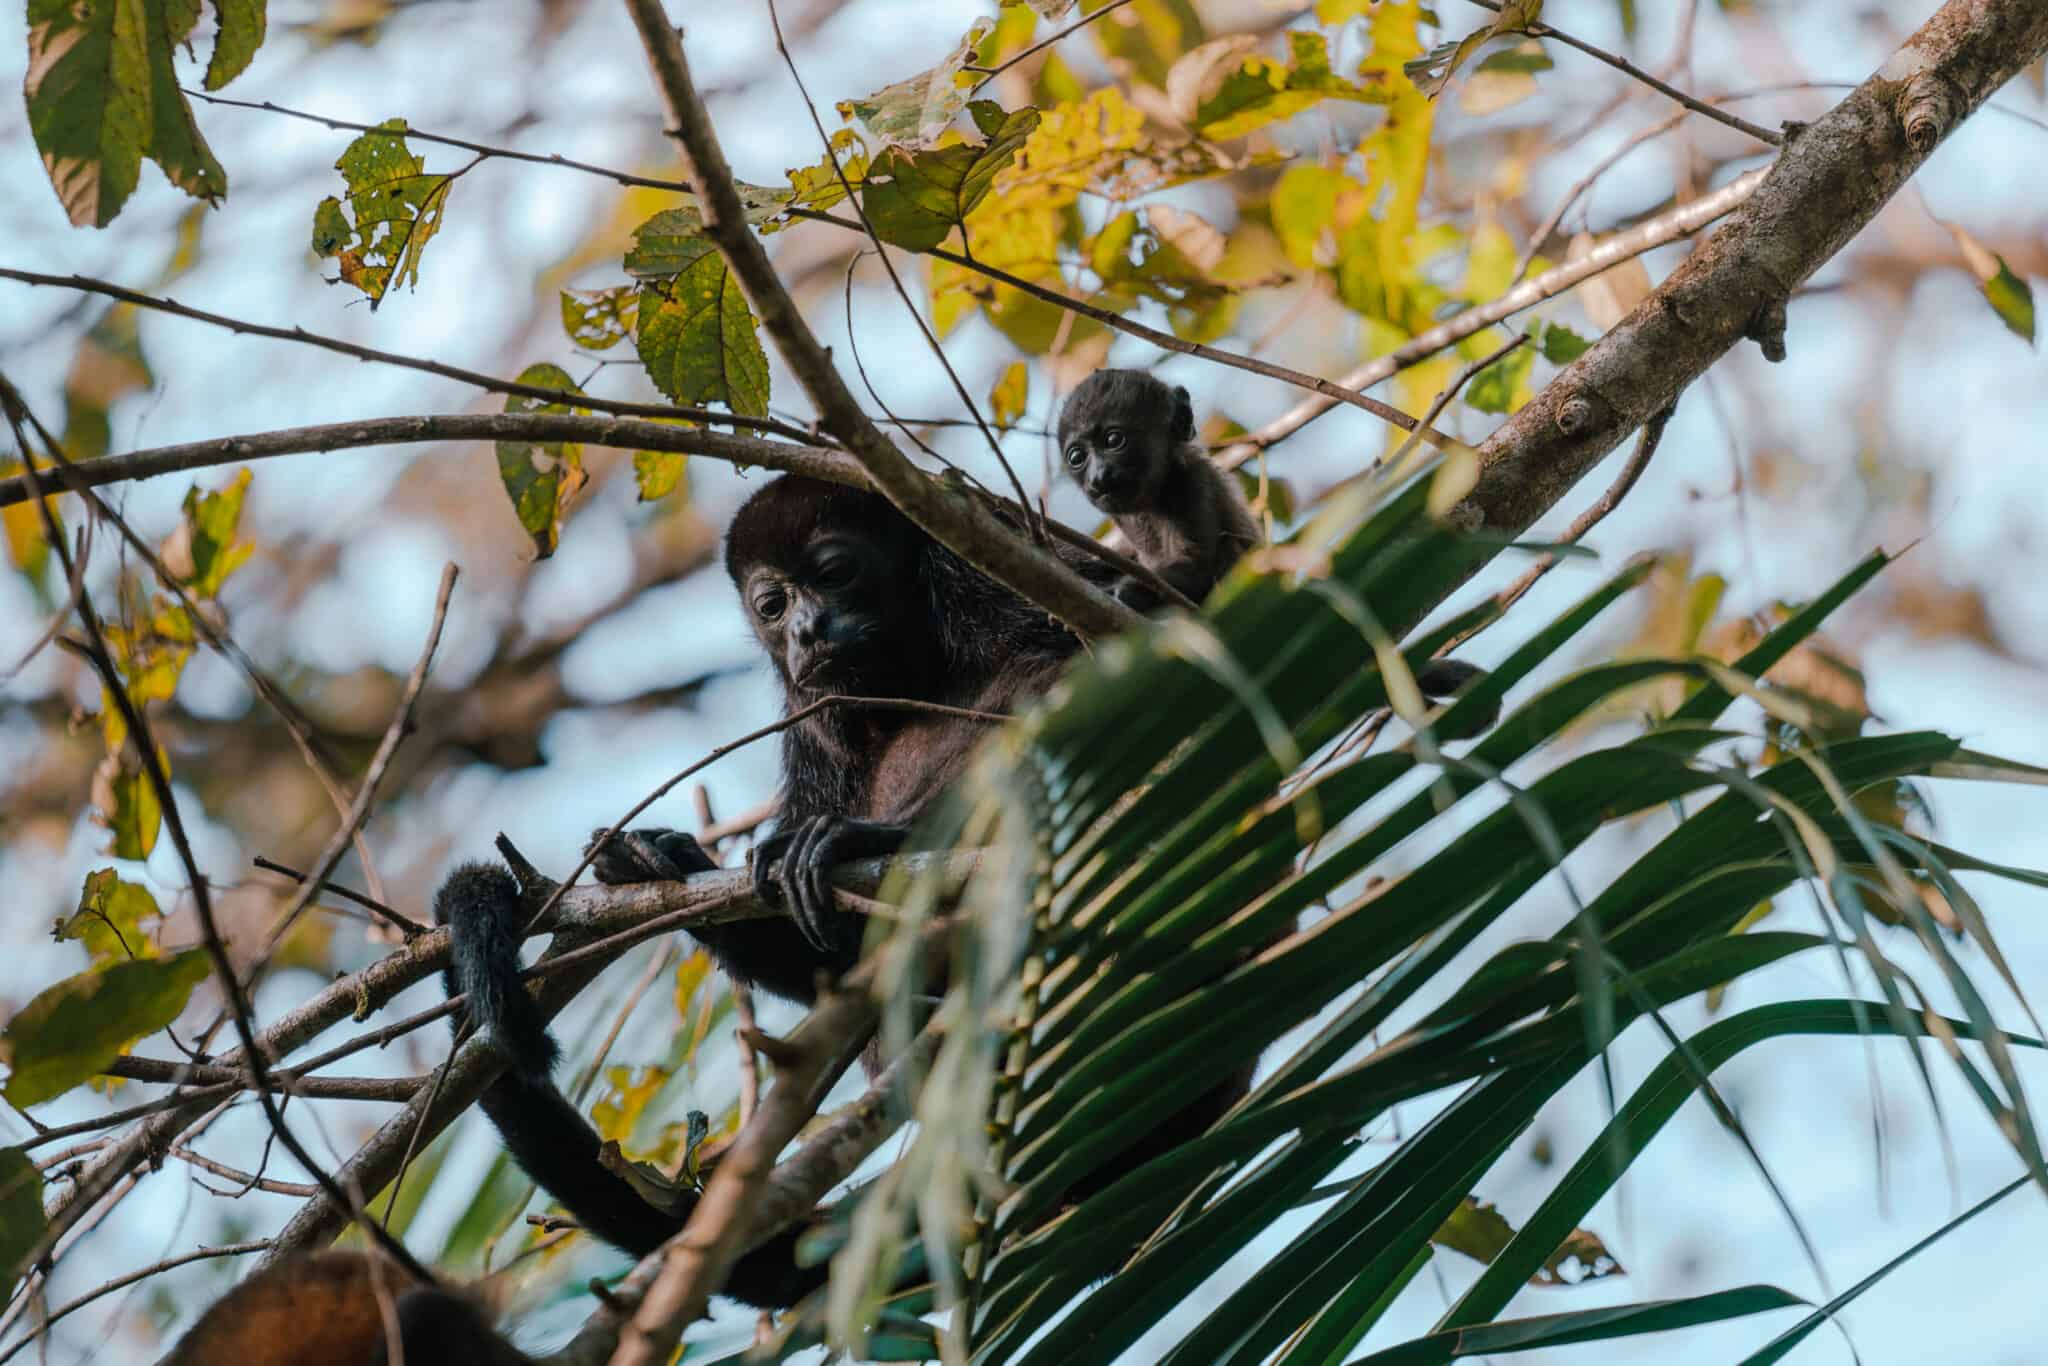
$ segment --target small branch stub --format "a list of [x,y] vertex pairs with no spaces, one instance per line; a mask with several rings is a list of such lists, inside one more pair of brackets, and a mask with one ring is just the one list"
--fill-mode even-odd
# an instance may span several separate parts
[[1955,119],[1956,101],[1948,81],[1933,73],[1922,72],[1909,79],[1901,91],[1898,104],[1900,121],[1909,145],[1918,155],[1926,155],[1946,136]]

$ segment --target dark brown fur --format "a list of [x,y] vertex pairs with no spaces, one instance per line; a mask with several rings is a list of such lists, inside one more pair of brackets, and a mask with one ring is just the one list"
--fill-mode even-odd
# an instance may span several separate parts
[[[1144,371],[1107,369],[1095,372],[1072,392],[1062,410],[1058,431],[1064,466],[1097,509],[1108,514],[1130,543],[1139,562],[1198,605],[1242,555],[1260,542],[1260,528],[1233,476],[1216,466],[1196,439],[1191,400],[1185,387],[1169,386]],[[1147,586],[1129,578],[1117,585],[1118,596],[1143,611],[1159,605],[1157,595]]]
[[486,1310],[470,1296],[438,1285],[422,1284],[394,1263],[364,1252],[329,1251],[284,1261],[255,1272],[214,1303],[163,1359],[161,1366],[380,1366],[392,1360],[388,1349],[395,1334],[406,1366],[530,1366],[530,1361],[494,1330]]

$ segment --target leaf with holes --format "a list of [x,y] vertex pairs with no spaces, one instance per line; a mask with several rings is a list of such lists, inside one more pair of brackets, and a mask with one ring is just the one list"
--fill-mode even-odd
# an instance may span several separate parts
[[559,297],[564,331],[577,346],[591,350],[606,350],[633,333],[636,319],[639,293],[637,286],[627,284],[592,290],[561,289]]
[[152,893],[142,885],[122,880],[114,869],[106,868],[87,873],[76,912],[56,923],[53,932],[55,939],[82,941],[94,966],[158,956],[160,952],[145,923],[161,920],[161,911]]
[[695,210],[667,210],[642,225],[624,262],[628,273],[643,281],[638,307],[636,344],[651,379],[672,401],[683,404],[722,403],[736,413],[757,416],[766,414],[769,391],[767,360],[756,333],[758,326],[739,288],[713,244],[698,231]]
[[917,148],[933,146],[966,106],[965,86],[974,82],[960,69],[973,62],[979,45],[995,25],[991,19],[977,19],[957,45],[940,63],[907,79],[887,86],[865,97],[839,103],[836,108],[843,118],[858,118],[870,133],[887,145]]
[[[588,479],[581,462],[582,446],[575,442],[535,442],[503,440],[495,443],[500,476],[521,525],[531,538],[541,559],[554,552],[568,507]],[[518,378],[520,383],[580,395],[580,390],[562,368],[546,362],[527,367]],[[504,406],[507,413],[581,414],[589,411],[566,402],[552,401],[521,395],[509,395]]]
[[1194,100],[1192,125],[1206,137],[1219,140],[1240,137],[1274,122],[1292,117],[1328,99],[1362,102],[1385,102],[1386,95],[1376,88],[1360,85],[1336,74],[1331,66],[1326,38],[1320,32],[1296,30],[1289,33],[1290,60],[1284,63],[1254,51],[1220,70],[1204,71],[1199,83],[1200,92]]
[[862,205],[877,235],[889,243],[918,252],[937,245],[988,196],[997,175],[1009,167],[1040,121],[1039,112],[1031,107],[1008,113],[991,101],[976,101],[971,107],[972,117],[986,140],[981,146],[963,143],[916,152],[894,147],[885,150],[869,170],[862,191]]
[[335,164],[349,188],[346,201],[328,196],[316,208],[311,244],[316,254],[338,262],[341,281],[361,290],[376,308],[394,283],[416,284],[422,252],[440,226],[452,176],[424,172],[424,162],[405,145],[405,120],[390,119],[352,142]]

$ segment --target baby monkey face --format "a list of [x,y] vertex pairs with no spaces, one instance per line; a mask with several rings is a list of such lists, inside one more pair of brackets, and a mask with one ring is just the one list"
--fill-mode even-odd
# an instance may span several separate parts
[[1166,384],[1144,371],[1098,370],[1074,390],[1063,407],[1059,427],[1063,466],[1096,507],[1112,514],[1144,510],[1155,501],[1159,485],[1178,448],[1192,437],[1192,412],[1187,390]]

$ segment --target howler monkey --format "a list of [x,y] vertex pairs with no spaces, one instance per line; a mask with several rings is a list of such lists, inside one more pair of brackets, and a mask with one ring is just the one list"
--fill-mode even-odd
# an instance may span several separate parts
[[[1211,462],[1196,437],[1189,391],[1137,370],[1103,369],[1086,378],[1069,396],[1059,418],[1058,437],[1066,470],[1097,509],[1109,515],[1133,547],[1138,561],[1191,600],[1199,604],[1232,565],[1259,541],[1259,527],[1234,478]],[[1126,578],[1115,587],[1116,596],[1140,611],[1159,606],[1157,595],[1143,583]]]
[[[741,506],[728,533],[726,566],[783,689],[786,716],[831,695],[937,703],[980,713],[1004,713],[1046,689],[1079,644],[1043,612],[954,556],[878,495],[789,475],[768,483]],[[690,929],[731,976],[800,1003],[814,999],[818,972],[838,975],[857,961],[862,921],[834,907],[828,873],[838,861],[900,848],[910,824],[958,772],[987,725],[970,717],[835,705],[806,716],[781,733],[781,786],[775,830],[754,851],[753,873],[765,896],[785,902],[792,915]],[[512,876],[492,864],[458,867],[436,896],[436,916],[455,930],[447,988],[468,993],[470,1019],[511,1056],[512,1066],[480,1102],[517,1162],[596,1237],[642,1256],[680,1228],[690,1210],[660,1211],[599,1161],[599,1136],[548,1078],[557,1052],[538,1007],[517,978],[525,911]],[[612,884],[678,878],[716,866],[691,835],[657,828],[624,833],[597,851],[592,866],[598,880]],[[824,1269],[797,1267],[793,1229],[739,1260],[724,1293],[760,1307],[788,1306],[824,1279]]]
[[407,1366],[530,1366],[530,1360],[495,1331],[485,1306],[463,1293],[418,1280],[395,1262],[361,1251],[329,1251],[287,1260],[254,1273],[217,1300],[175,1345],[159,1366],[384,1366],[394,1335]]
[[[1102,369],[1089,376],[1068,395],[1057,425],[1063,465],[1096,509],[1108,514],[1132,545],[1138,561],[1197,604],[1201,602],[1242,555],[1258,543],[1260,530],[1232,474],[1215,466],[1197,440],[1189,391],[1140,370]],[[1432,698],[1450,697],[1484,672],[1460,660],[1434,660],[1416,673],[1418,690]],[[1160,604],[1147,586],[1126,577],[1114,589],[1119,598],[1140,611],[1150,611]]]

